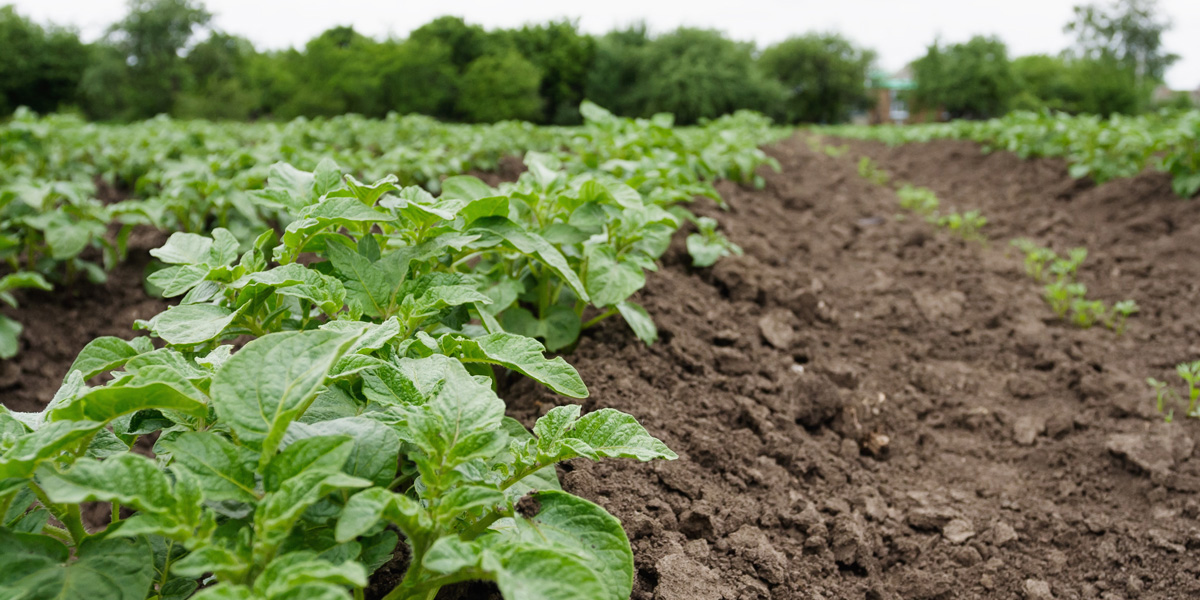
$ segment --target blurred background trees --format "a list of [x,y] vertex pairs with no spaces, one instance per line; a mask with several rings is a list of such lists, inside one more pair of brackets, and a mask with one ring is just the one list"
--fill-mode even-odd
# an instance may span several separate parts
[[[868,83],[876,54],[835,33],[814,33],[793,37],[761,49],[711,30],[683,28],[653,35],[642,24],[596,36],[581,32],[575,22],[565,20],[490,31],[456,17],[440,17],[412,31],[407,38],[374,39],[345,26],[331,27],[299,48],[260,52],[249,40],[213,29],[212,16],[199,0],[129,0],[126,15],[94,43],[83,43],[75,31],[31,22],[8,7],[0,9],[0,117],[24,105],[36,111],[76,110],[97,121],[140,119],[164,113],[183,118],[248,119],[328,116],[350,112],[379,117],[391,111],[421,113],[447,120],[484,121],[523,119],[545,124],[580,123],[579,104],[585,97],[621,115],[644,117],[671,111],[683,125],[744,108],[761,111],[783,122],[837,123],[870,106],[874,97]],[[988,118],[1016,109],[1133,113],[1155,108],[1151,94],[1176,56],[1163,50],[1161,38],[1169,23],[1158,16],[1153,0],[1115,0],[1110,4],[1079,5],[1066,29],[1077,41],[1061,54],[1011,58],[1003,41],[981,35],[960,43],[935,42],[908,69],[917,83],[907,98],[913,106],[951,117]],[[1188,98],[1171,96],[1169,104],[1184,106]]]

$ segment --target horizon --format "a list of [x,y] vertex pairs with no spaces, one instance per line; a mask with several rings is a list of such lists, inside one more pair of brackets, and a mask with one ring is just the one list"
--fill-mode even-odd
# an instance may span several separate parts
[[[249,39],[260,51],[298,48],[330,27],[349,25],[362,34],[377,38],[405,37],[414,29],[440,16],[457,16],[487,29],[510,28],[565,19],[576,22],[582,32],[597,35],[643,21],[655,35],[685,26],[720,30],[733,39],[754,42],[760,49],[787,38],[813,32],[838,32],[856,44],[877,52],[877,66],[892,73],[921,56],[935,39],[950,43],[965,41],[974,35],[995,35],[1005,42],[1011,58],[1032,54],[1058,54],[1074,41],[1063,29],[1078,1],[1068,0],[1024,0],[976,2],[967,10],[952,0],[923,0],[918,3],[891,3],[878,0],[850,0],[838,4],[749,0],[735,7],[689,5],[685,15],[680,3],[617,0],[567,13],[559,2],[537,0],[514,7],[496,5],[478,0],[453,0],[433,5],[404,6],[401,17],[395,4],[379,0],[301,0],[291,3],[285,13],[268,0],[209,0],[202,3],[214,16],[212,28]],[[127,14],[126,0],[11,0],[18,13],[37,22],[75,28],[86,43],[100,39],[109,26]],[[1181,58],[1165,72],[1166,84],[1174,90],[1200,90],[1200,54],[1184,55],[1187,40],[1200,39],[1200,3],[1183,0],[1159,0],[1159,14],[1172,20],[1173,28],[1164,34],[1164,47]],[[871,19],[851,18],[869,12]]]

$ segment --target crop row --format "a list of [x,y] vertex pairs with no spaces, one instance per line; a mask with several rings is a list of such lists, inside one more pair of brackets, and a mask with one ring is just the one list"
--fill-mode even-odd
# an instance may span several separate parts
[[1090,177],[1098,183],[1118,178],[1132,177],[1149,167],[1171,174],[1173,190],[1181,197],[1189,198],[1200,192],[1200,111],[1165,111],[1137,116],[1114,115],[1110,118],[1088,115],[1073,116],[1061,113],[1017,111],[998,119],[898,126],[841,126],[821,128],[821,132],[840,137],[879,140],[891,146],[937,139],[963,139],[979,142],[988,150],[1000,149],[1012,152],[1023,158],[1038,157],[1060,157],[1068,160],[1070,173],[1075,178]]
[[[149,283],[181,303],[138,325],[151,337],[94,339],[80,354],[52,402],[40,413],[0,412],[0,595],[4,598],[245,599],[362,597],[371,575],[406,544],[407,570],[388,598],[432,598],[446,585],[468,580],[493,580],[506,599],[628,599],[633,580],[633,553],[619,522],[598,505],[560,490],[554,464],[574,458],[675,459],[675,454],[626,413],[563,404],[542,415],[531,431],[504,414],[495,368],[524,375],[569,398],[587,398],[588,388],[564,358],[545,358],[545,345],[566,350],[577,343],[581,330],[618,314],[647,344],[656,337],[652,318],[631,299],[684,220],[698,221],[687,245],[700,265],[737,251],[708,220],[695,219],[681,205],[699,194],[717,198],[710,181],[719,176],[753,184],[757,167],[774,163],[756,146],[776,135],[761,118],[743,113],[691,131],[675,129],[668,118],[628,121],[585,103],[586,125],[559,138],[559,151],[525,154],[526,173],[496,189],[469,175],[442,179],[437,194],[392,175],[363,181],[329,157],[304,170],[280,161],[267,168],[265,186],[246,195],[256,215],[278,223],[245,242],[232,228],[176,232],[152,254],[168,266],[152,274]],[[112,522],[96,532],[84,527],[82,504],[110,502]],[[153,436],[153,458],[131,450],[143,436]]]
[[[443,124],[423,116],[393,116],[381,121],[352,116],[286,123],[228,124],[160,118],[131,125],[90,124],[68,116],[38,117],[24,110],[0,129],[0,257],[13,275],[0,281],[0,299],[15,305],[11,291],[25,286],[47,289],[83,276],[98,283],[126,255],[128,237],[136,226],[150,226],[166,231],[204,232],[223,226],[245,245],[270,224],[286,224],[292,217],[261,193],[273,164],[283,162],[311,172],[323,161],[332,161],[347,173],[370,182],[391,174],[401,186],[418,185],[435,194],[446,177],[472,171],[493,170],[503,158],[531,151],[553,152],[556,160],[585,162],[589,168],[600,168],[599,159],[630,162],[611,165],[613,170],[641,168],[640,144],[656,143],[654,158],[662,165],[639,171],[644,180],[635,182],[658,202],[683,200],[697,193],[716,195],[705,182],[720,177],[751,181],[759,159],[753,141],[775,135],[766,122],[745,116],[729,117],[698,128],[674,129],[668,115],[642,121],[635,133],[595,134],[604,127],[593,120],[585,127],[548,128],[513,122],[482,126]],[[0,359],[17,353],[21,324],[0,316]]]

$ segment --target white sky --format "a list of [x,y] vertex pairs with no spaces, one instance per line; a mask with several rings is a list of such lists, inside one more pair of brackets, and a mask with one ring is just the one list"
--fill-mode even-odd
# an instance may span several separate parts
[[[493,0],[448,0],[416,2],[408,0],[205,0],[218,28],[249,38],[262,50],[299,46],[330,26],[350,24],[361,33],[378,37],[400,36],[440,15],[456,15],[486,27],[510,27],[562,17],[577,18],[583,31],[598,33],[644,19],[656,33],[683,25],[721,29],[736,39],[757,41],[760,46],[809,31],[839,31],[858,43],[877,50],[883,67],[893,70],[922,55],[926,45],[939,35],[948,42],[962,41],[975,34],[999,35],[1008,45],[1012,56],[1035,53],[1057,53],[1071,42],[1061,29],[1071,16],[1071,7],[1082,0],[739,0],[735,2],[686,2],[655,0],[591,0],[586,2],[555,0],[518,0],[510,3]],[[125,0],[0,0],[0,4],[14,3],[19,13],[38,21],[75,26],[89,42],[125,13]],[[1200,0],[1160,0],[1159,9],[1173,20],[1174,28],[1164,37],[1167,49],[1183,57],[1167,73],[1168,84],[1175,89],[1200,89]]]

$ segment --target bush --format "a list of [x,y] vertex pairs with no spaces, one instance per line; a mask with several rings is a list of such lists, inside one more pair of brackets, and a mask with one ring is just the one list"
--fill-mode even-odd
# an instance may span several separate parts
[[535,119],[541,114],[543,101],[538,92],[541,81],[541,74],[537,67],[513,50],[497,55],[485,55],[472,62],[463,74],[458,99],[458,108],[467,119],[478,122],[492,122],[511,119],[530,120]]
[[873,53],[856,47],[848,40],[837,34],[811,34],[800,37],[793,37],[767,48],[759,58],[758,64],[766,75],[782,83],[786,90],[784,110],[788,122],[812,122],[831,123],[845,121],[853,109],[866,105],[865,81],[867,68],[874,58]]
[[977,36],[965,43],[950,45],[944,48],[937,42],[929,47],[926,55],[912,64],[917,86],[912,95],[915,105],[920,108],[945,110],[952,118],[985,118],[1003,115],[1009,108],[1009,102],[1016,89],[1016,81],[1008,58],[1006,45],[997,38]]

